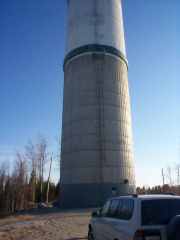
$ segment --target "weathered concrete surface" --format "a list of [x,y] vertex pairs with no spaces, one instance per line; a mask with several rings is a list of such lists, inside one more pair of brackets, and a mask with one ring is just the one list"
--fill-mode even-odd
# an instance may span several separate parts
[[72,0],[68,5],[67,31],[66,46],[66,55],[72,50],[85,45],[94,43],[99,44],[111,46],[115,48],[120,50],[124,55],[126,55],[123,24],[122,13],[121,1],[119,0]]
[[67,35],[66,42],[66,60],[64,63],[64,87],[63,112],[61,154],[60,196],[60,205],[68,207],[95,207],[101,205],[112,193],[112,189],[116,189],[117,195],[124,194],[135,193],[135,187],[134,164],[132,134],[130,106],[129,92],[127,72],[127,65],[124,38],[123,22],[122,17],[121,1],[117,0],[75,0],[68,3]]
[[[78,207],[95,206],[90,204],[101,204],[111,193],[112,187],[116,187],[118,194],[126,194],[130,192],[135,192],[135,182],[132,135],[129,94],[127,72],[127,66],[121,59],[109,54],[103,53],[89,53],[75,58],[69,61],[65,68],[64,95],[62,138],[61,169],[61,189],[60,196],[61,200],[60,204],[69,206],[70,202],[75,206],[79,203]],[[124,179],[128,179],[130,183],[124,186]],[[74,195],[76,195],[76,200],[72,200]],[[94,184],[91,186],[86,184]]]

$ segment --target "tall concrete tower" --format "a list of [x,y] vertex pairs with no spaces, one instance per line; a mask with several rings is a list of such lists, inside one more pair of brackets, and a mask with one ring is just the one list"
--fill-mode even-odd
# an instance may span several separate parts
[[64,87],[63,110],[61,156],[60,187],[60,205],[67,207],[89,207],[100,206],[107,198],[112,196],[112,192],[116,192],[117,195],[135,193],[135,181],[133,151],[131,119],[129,93],[127,72],[128,68],[128,63],[126,57],[122,13],[121,0],[68,0],[67,32],[66,43],[66,48],[64,64]]

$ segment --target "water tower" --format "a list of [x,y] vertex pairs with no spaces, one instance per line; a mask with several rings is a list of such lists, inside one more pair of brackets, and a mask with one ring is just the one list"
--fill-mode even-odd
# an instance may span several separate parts
[[68,0],[67,30],[65,58],[64,63],[64,86],[63,109],[62,134],[61,155],[60,186],[60,205],[66,207],[96,207],[102,205],[103,202],[114,194],[118,195],[135,193],[135,182],[133,148],[130,105],[127,70],[128,70],[128,63],[126,56],[122,12],[121,0]]

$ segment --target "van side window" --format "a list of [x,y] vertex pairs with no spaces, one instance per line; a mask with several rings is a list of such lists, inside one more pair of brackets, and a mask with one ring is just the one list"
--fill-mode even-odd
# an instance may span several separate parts
[[104,217],[108,216],[108,212],[111,201],[109,201],[111,200],[107,201],[103,207],[101,209],[99,215],[99,217]]
[[123,198],[121,207],[120,211],[120,215],[119,218],[125,220],[130,220],[133,214],[134,206],[134,200],[132,199],[124,199]]
[[108,216],[114,218],[118,218],[118,212],[119,214],[118,209],[119,205],[120,201],[121,200],[112,200],[109,211]]

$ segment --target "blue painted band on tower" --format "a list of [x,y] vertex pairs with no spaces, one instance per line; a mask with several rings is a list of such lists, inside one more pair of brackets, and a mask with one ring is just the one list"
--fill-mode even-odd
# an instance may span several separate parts
[[89,44],[75,49],[69,53],[67,55],[64,60],[64,67],[68,61],[72,58],[80,54],[86,53],[89,52],[100,52],[109,53],[114,55],[120,58],[124,61],[128,69],[128,62],[126,56],[119,50],[113,47],[105,45],[95,44]]

